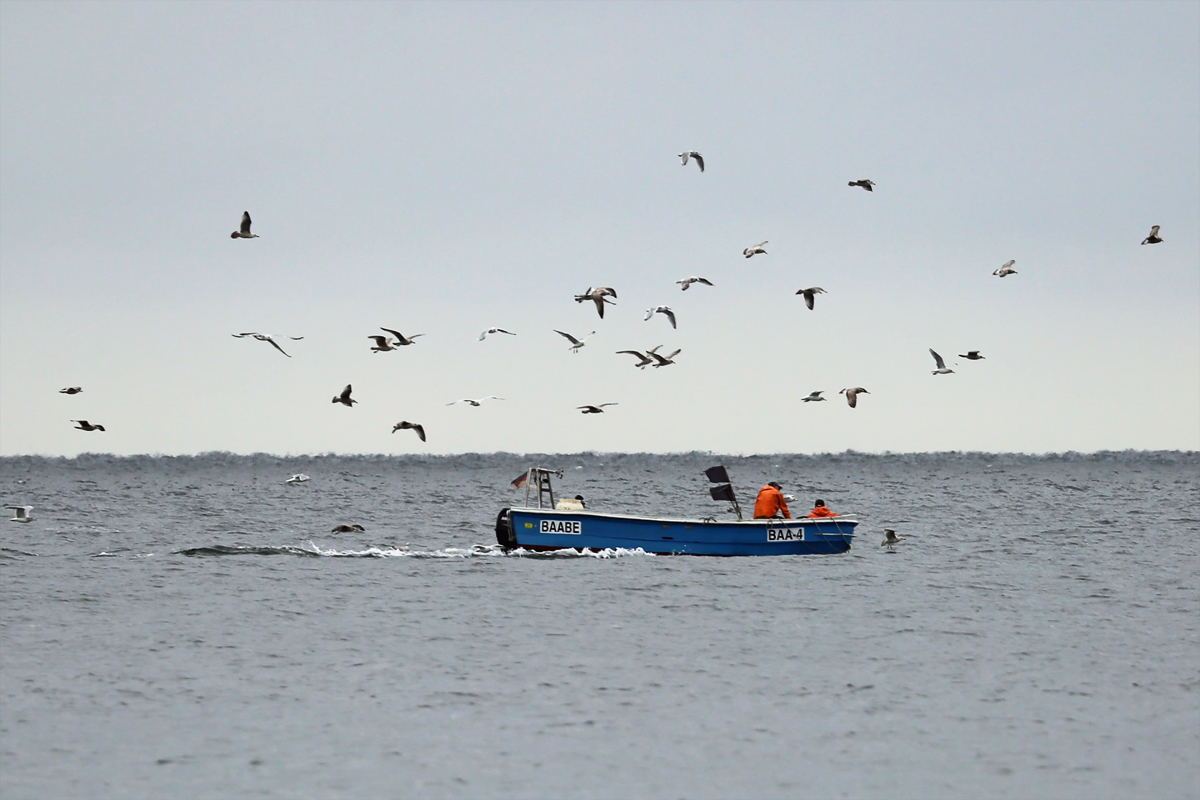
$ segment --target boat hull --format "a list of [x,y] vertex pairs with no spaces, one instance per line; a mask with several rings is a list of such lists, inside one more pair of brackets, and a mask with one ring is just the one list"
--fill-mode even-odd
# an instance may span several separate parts
[[857,521],[849,518],[726,521],[643,517],[625,515],[529,508],[512,508],[501,511],[496,527],[498,542],[508,549],[545,550],[575,549],[579,550],[640,549],[648,553],[678,555],[748,556],[834,554],[848,551]]

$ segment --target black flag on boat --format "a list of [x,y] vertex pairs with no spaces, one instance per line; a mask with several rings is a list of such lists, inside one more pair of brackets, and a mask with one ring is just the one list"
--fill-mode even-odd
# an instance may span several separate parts
[[[726,469],[723,465],[719,465],[705,469],[705,474],[710,482],[717,483],[729,483],[731,482]],[[713,499],[722,499],[716,498]]]
[[710,493],[713,500],[722,500],[731,502],[736,502],[732,486],[728,483],[720,486],[710,487]]

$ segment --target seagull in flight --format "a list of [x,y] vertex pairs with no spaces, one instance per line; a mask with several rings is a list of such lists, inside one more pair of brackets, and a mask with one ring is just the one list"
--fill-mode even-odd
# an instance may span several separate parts
[[1159,235],[1160,225],[1153,225],[1149,234],[1141,243],[1142,245],[1159,243],[1163,241]]
[[69,420],[78,423],[75,429],[87,431],[106,431],[103,425],[89,423],[87,420]]
[[845,388],[839,391],[839,394],[845,394],[848,405],[852,408],[855,408],[857,404],[857,395],[860,394],[870,393],[862,387],[856,387],[854,388]]
[[285,480],[286,484],[300,483],[308,481],[312,479],[307,474],[299,473],[291,476]]
[[394,426],[392,430],[393,434],[400,430],[406,430],[410,429],[415,431],[421,441],[425,443],[426,437],[423,425],[406,421],[401,421]]
[[231,233],[231,238],[235,239],[242,238],[246,239],[253,238],[259,238],[257,234],[251,234],[251,218],[248,212],[244,212],[241,221],[239,230]]
[[607,300],[608,295],[616,299],[617,293],[610,287],[589,287],[584,293],[576,295],[574,298],[576,302],[581,303],[591,299],[595,304],[600,318],[604,318],[604,307],[606,303],[613,304],[611,300]]
[[64,394],[71,395],[77,394],[83,391],[81,387],[68,387],[59,390],[59,392]]
[[795,293],[798,295],[803,295],[806,305],[809,310],[813,310],[814,306],[815,295],[821,293],[827,293],[820,287],[810,287],[810,288],[799,290]]
[[979,351],[975,350],[969,350],[967,354],[959,354],[959,357],[965,358],[969,360],[981,360],[985,358],[981,355]]
[[704,161],[702,156],[699,152],[692,150],[688,150],[678,154],[681,159],[682,166],[686,166],[690,157],[695,160],[701,172],[703,173],[705,169]]
[[27,523],[34,519],[31,513],[34,507],[29,505],[22,506],[10,505],[4,508],[14,510],[15,514],[11,521],[23,523]]
[[615,351],[619,354],[630,354],[636,356],[640,361],[635,366],[638,368],[643,369],[647,366],[654,363],[653,359],[649,357],[645,354],[639,351],[633,350],[626,350],[622,351]]
[[677,349],[665,356],[660,355],[655,352],[648,352],[648,355],[656,361],[653,367],[658,368],[674,364],[674,359],[682,350]]
[[352,386],[348,384],[339,395],[332,398],[332,403],[339,403],[349,407],[358,402],[359,401],[351,399]]
[[930,373],[935,375],[942,374],[949,374],[954,372],[954,370],[947,368],[943,359],[939,354],[930,348],[929,351],[936,363],[937,369]]
[[822,397],[823,391],[814,391],[807,396],[802,398],[802,402],[825,401],[827,398]]
[[1010,274],[1017,274],[1016,270],[1012,269],[1012,265],[1015,264],[1015,260],[1009,260],[998,269],[993,272],[994,275],[1002,278]]
[[893,529],[884,529],[885,538],[884,539],[880,546],[883,547],[887,547],[890,551],[892,546],[904,540],[904,537],[899,537]]
[[693,276],[684,279],[676,281],[676,283],[681,285],[681,290],[686,291],[692,283],[699,283],[708,286],[714,286],[707,278]]
[[[287,357],[291,357],[275,340],[273,335],[256,332],[246,332],[232,335],[236,338],[242,338],[251,337],[256,340],[270,343],[276,349]],[[294,340],[303,340],[303,336],[297,337],[293,336],[283,337],[278,338],[288,338]]]
[[578,353],[579,349],[585,346],[586,339],[595,334],[594,330],[580,340],[570,334],[555,329],[554,332],[555,332],[569,340],[573,344],[570,348],[571,352]]
[[479,337],[479,341],[484,341],[487,336],[491,334],[497,334],[499,333],[511,335],[516,335],[515,333],[498,327],[492,327],[480,333]]
[[768,254],[763,247],[769,241],[765,240],[751,247],[744,249],[743,253],[746,258],[749,258],[757,254]]
[[670,307],[663,305],[658,306],[647,309],[645,318],[645,322],[651,319],[655,313],[662,313],[669,319],[672,325],[673,329],[677,327],[675,314]]
[[493,399],[498,400],[504,400],[504,398],[496,396],[488,396],[477,399],[465,398],[446,404],[449,405],[453,405],[461,403],[465,403],[473,407],[479,407],[484,400],[489,400]]
[[860,187],[869,192],[873,192],[873,186],[877,184],[868,179],[861,179],[856,181],[851,181],[847,184],[852,187]]
[[603,403],[596,405],[588,405],[577,407],[577,410],[581,410],[581,413],[586,414],[593,414],[604,413],[603,408],[607,406],[614,406],[619,403]]
[[391,343],[393,347],[400,346],[405,346],[413,344],[415,339],[426,334],[414,334],[410,337],[406,337],[397,331],[385,328],[381,326],[381,329],[395,337],[393,342]]

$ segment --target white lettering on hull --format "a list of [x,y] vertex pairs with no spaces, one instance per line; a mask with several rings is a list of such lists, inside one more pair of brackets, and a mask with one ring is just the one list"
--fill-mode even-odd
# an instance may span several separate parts
[[803,528],[795,528],[791,529],[785,528],[767,528],[767,541],[772,542],[795,541],[805,541]]
[[579,535],[582,533],[580,521],[564,520],[553,520],[543,519],[540,523],[540,533],[546,534],[549,533]]

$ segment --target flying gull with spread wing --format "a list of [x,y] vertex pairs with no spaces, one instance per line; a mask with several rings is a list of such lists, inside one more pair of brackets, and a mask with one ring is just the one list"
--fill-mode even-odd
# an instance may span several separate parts
[[868,179],[861,179],[856,181],[851,181],[847,184],[851,187],[860,187],[869,192],[873,192],[873,186],[877,184]]
[[515,333],[498,327],[492,327],[480,333],[479,338],[478,336],[479,341],[484,341],[486,337],[492,334],[501,334],[516,335]]
[[78,423],[75,429],[87,431],[104,431],[106,430],[103,425],[90,423],[86,420],[71,420],[69,421]]
[[[245,332],[231,335],[236,338],[245,338],[249,337],[259,341],[270,343],[273,347],[286,356],[291,357],[277,342],[274,335],[257,332]],[[287,338],[296,341],[302,340],[304,336],[289,336],[285,337],[281,336],[278,338]]]
[[812,311],[814,307],[815,295],[821,293],[827,293],[820,287],[810,287],[810,288],[798,290],[795,294],[802,295],[808,309]]
[[993,272],[993,275],[1003,278],[1011,274],[1017,274],[1016,270],[1012,269],[1012,265],[1015,264],[1015,260],[1009,260],[999,268]]
[[74,395],[79,393],[83,391],[81,387],[75,386],[77,387],[70,387],[64,388],[59,390],[59,393],[70,395]]
[[594,330],[580,340],[568,333],[556,329],[553,331],[569,340],[572,344],[570,350],[574,353],[578,353],[579,349],[585,346],[586,340],[596,333]]
[[339,395],[332,398],[332,403],[339,403],[349,407],[358,402],[358,401],[351,398],[352,386],[348,384]]
[[884,529],[884,539],[880,546],[882,547],[886,547],[891,550],[892,546],[904,540],[904,537],[899,537],[893,529]]
[[677,327],[675,314],[670,307],[663,305],[652,307],[646,310],[645,322],[649,320],[657,313],[663,314],[670,320],[673,329]]
[[687,150],[677,155],[681,158],[681,162],[683,166],[687,165],[690,158],[695,160],[701,172],[703,173],[705,169],[705,164],[702,156],[699,152],[692,150]]
[[604,413],[603,408],[607,406],[614,406],[619,403],[612,402],[610,403],[604,403],[596,405],[588,405],[577,407],[577,410],[581,410],[581,413],[586,414],[593,414]]
[[692,276],[675,282],[681,285],[681,290],[686,291],[692,283],[699,283],[707,286],[711,286],[715,285],[707,279],[702,277]]
[[839,394],[844,394],[848,404],[851,408],[856,408],[857,402],[857,396],[860,394],[865,394],[869,393],[867,390],[861,387],[855,387],[853,388],[845,388],[839,391]]
[[802,398],[802,402],[825,401],[827,398],[822,397],[823,391],[814,391],[807,396]]
[[742,252],[747,259],[757,254],[767,254],[767,251],[762,247],[769,242],[766,240],[747,248]]
[[231,233],[231,238],[235,239],[242,238],[246,239],[253,238],[259,238],[257,234],[251,234],[251,218],[248,211],[243,213],[239,230]]
[[1160,225],[1153,225],[1149,234],[1141,243],[1142,245],[1159,243],[1163,241],[1159,235]]
[[12,505],[4,507],[15,511],[15,516],[9,520],[22,523],[27,523],[34,519],[31,513],[35,507],[28,505],[20,506]]
[[937,369],[933,370],[931,374],[937,375],[954,373],[954,370],[947,368],[943,359],[937,352],[930,348],[929,352],[933,357],[936,363]]
[[985,358],[984,356],[980,355],[980,351],[976,350],[970,350],[965,354],[959,354],[959,358],[960,357],[970,360],[981,360]]
[[453,405],[461,403],[467,404],[473,407],[479,407],[484,400],[504,400],[504,398],[496,396],[488,396],[476,399],[465,398],[446,404],[449,405]]
[[414,423],[407,421],[401,421],[394,426],[392,430],[393,434],[400,430],[406,430],[410,429],[416,432],[417,435],[422,442],[426,442],[426,435],[423,426],[420,424]]
[[608,295],[616,299],[617,293],[610,287],[590,287],[583,293],[574,296],[575,302],[582,303],[590,299],[595,303],[600,318],[604,318],[604,307],[606,303],[616,305],[612,301],[607,299]]
[[654,363],[653,359],[649,357],[645,354],[639,351],[633,350],[626,350],[622,351],[616,351],[617,354],[630,354],[636,356],[640,361],[634,365],[638,368],[643,369],[647,366]]
[[665,366],[671,365],[675,363],[673,359],[681,352],[680,348],[676,350],[666,355],[667,356],[660,355],[655,352],[648,352],[648,355],[656,361],[654,365],[655,369]]

